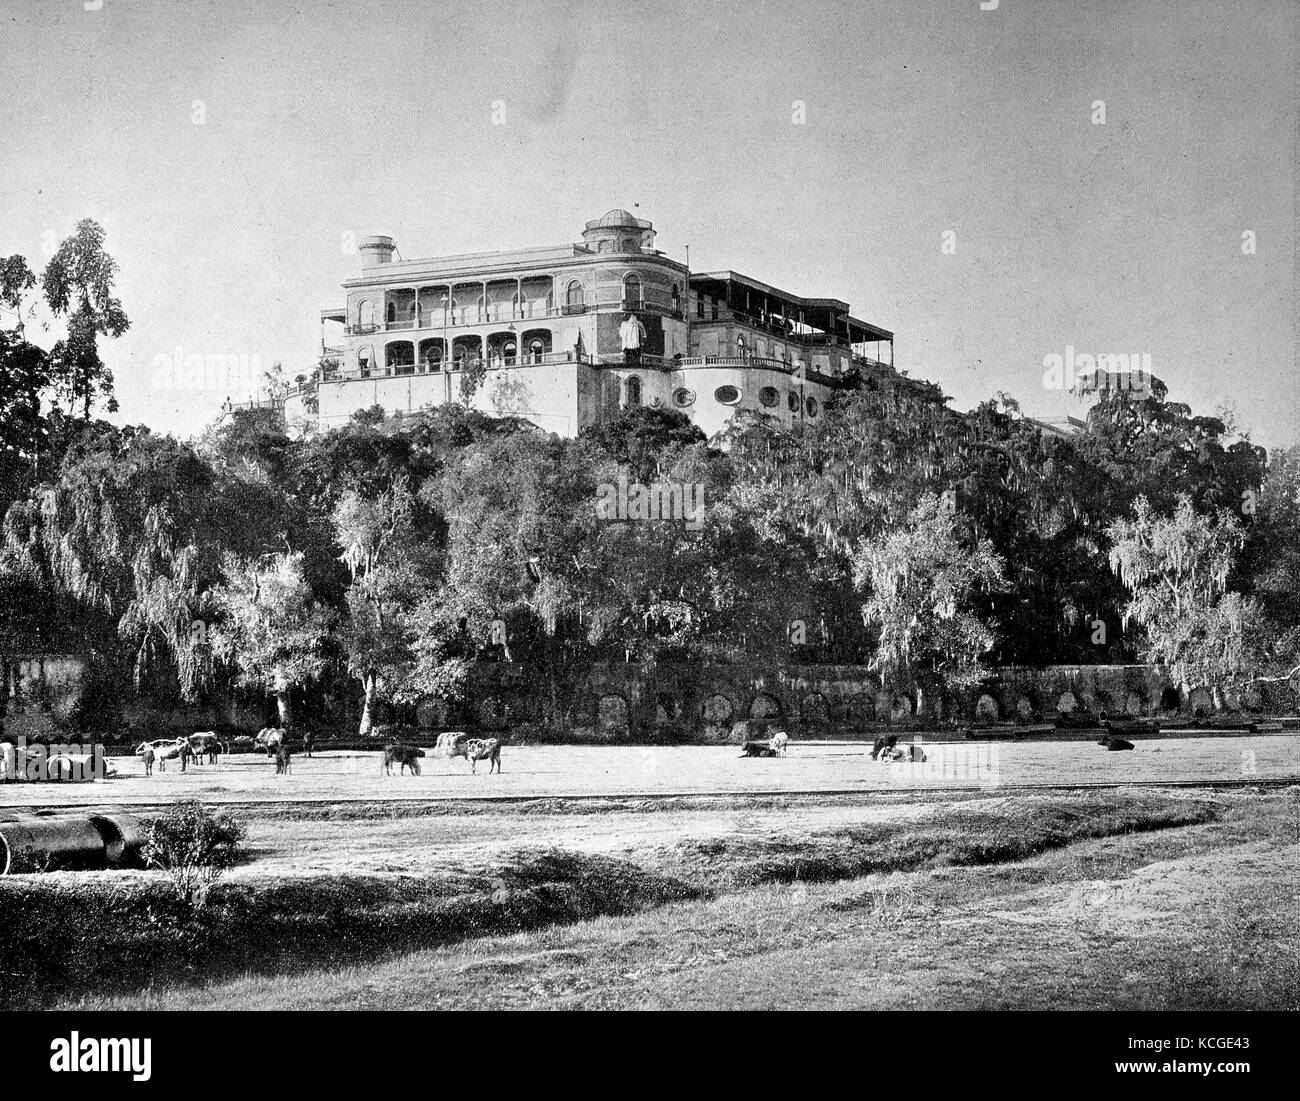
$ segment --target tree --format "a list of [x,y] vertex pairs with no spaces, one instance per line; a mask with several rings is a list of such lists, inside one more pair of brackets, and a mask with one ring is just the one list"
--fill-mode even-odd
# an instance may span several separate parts
[[1132,518],[1119,518],[1110,525],[1110,563],[1132,595],[1123,617],[1140,625],[1146,637],[1143,659],[1167,666],[1185,691],[1200,684],[1216,688],[1240,685],[1252,680],[1266,661],[1260,611],[1255,601],[1227,589],[1227,581],[1246,537],[1242,524],[1226,509],[1209,515],[1195,511],[1190,494],[1181,494],[1171,515],[1161,514],[1142,496],[1134,504]]
[[120,337],[131,325],[119,300],[112,294],[119,266],[103,248],[105,232],[94,220],[85,219],[79,222],[73,235],[63,241],[44,270],[41,281],[47,303],[55,316],[67,316],[68,335],[51,350],[58,388],[71,410],[81,405],[83,418],[88,421],[96,394],[105,399],[108,412],[116,412],[112,374],[99,356],[98,336]]
[[926,495],[914,508],[903,526],[862,541],[854,557],[854,583],[869,595],[862,607],[863,620],[879,631],[869,664],[891,692],[916,687],[919,671],[926,665],[948,685],[962,687],[978,682],[984,676],[975,661],[994,644],[993,631],[968,609],[976,590],[994,588],[1004,583],[1003,563],[986,539],[969,548],[960,543],[958,517],[938,495]]
[[404,474],[375,497],[352,490],[346,491],[332,513],[337,542],[344,549],[341,557],[352,579],[347,592],[348,619],[343,634],[350,672],[361,682],[364,694],[359,734],[368,736],[373,729],[375,705],[382,698],[397,699],[406,698],[405,686],[414,671],[412,614],[427,599],[431,576],[421,566],[427,564],[427,549],[418,539],[414,519],[417,504]]
[[263,690],[275,696],[280,726],[292,728],[291,690],[318,678],[326,666],[326,644],[337,616],[317,602],[303,576],[302,553],[286,552],[251,561],[228,554],[224,564],[225,582],[213,592],[213,605],[221,618],[210,634],[214,655],[237,670],[237,682],[243,686]]

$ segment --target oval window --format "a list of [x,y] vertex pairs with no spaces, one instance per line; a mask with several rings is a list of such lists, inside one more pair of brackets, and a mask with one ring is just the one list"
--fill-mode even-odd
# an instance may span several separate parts
[[729,405],[733,405],[738,403],[740,399],[740,392],[737,387],[730,385],[726,385],[718,388],[715,392],[715,399],[720,403]]
[[687,407],[693,404],[696,399],[696,395],[694,391],[684,387],[676,390],[673,396],[674,403],[679,407]]
[[808,416],[813,417],[817,416],[818,404],[815,398],[809,396],[806,400],[806,408]]
[[787,394],[788,409],[792,412],[798,412],[800,407],[800,402],[799,395],[792,391]]
[[759,391],[759,399],[762,405],[769,408],[774,407],[778,404],[779,396],[777,389],[771,386],[764,386]]

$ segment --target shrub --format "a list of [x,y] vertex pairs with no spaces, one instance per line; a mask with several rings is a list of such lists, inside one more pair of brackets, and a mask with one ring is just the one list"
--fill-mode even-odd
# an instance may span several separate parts
[[214,813],[197,800],[177,802],[150,824],[143,852],[146,865],[166,871],[179,898],[188,906],[197,909],[203,906],[210,888],[234,861],[238,845],[246,836],[246,828],[226,812]]

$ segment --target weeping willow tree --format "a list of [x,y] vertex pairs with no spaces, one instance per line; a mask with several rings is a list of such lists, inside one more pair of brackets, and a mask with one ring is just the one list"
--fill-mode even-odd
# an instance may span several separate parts
[[276,700],[280,727],[292,728],[291,690],[319,678],[326,666],[326,645],[337,616],[316,601],[303,575],[303,554],[287,552],[251,560],[228,554],[223,563],[224,583],[214,591],[212,602],[220,617],[210,636],[213,655],[235,670],[237,684],[271,693]]
[[978,681],[984,673],[975,665],[980,655],[990,649],[994,640],[993,631],[970,610],[970,601],[976,590],[998,588],[1004,581],[1003,563],[986,539],[967,547],[961,541],[957,516],[939,496],[927,495],[915,506],[904,526],[859,544],[854,560],[854,583],[868,594],[862,609],[863,621],[874,626],[879,634],[868,665],[879,674],[886,689],[896,693],[916,687],[920,669],[930,670],[949,686],[962,687]]
[[1197,512],[1189,495],[1181,494],[1171,515],[1158,513],[1144,496],[1135,501],[1132,518],[1121,518],[1110,524],[1110,565],[1132,595],[1122,617],[1125,625],[1136,622],[1145,635],[1144,659],[1166,666],[1185,691],[1202,685],[1215,689],[1240,685],[1252,680],[1267,660],[1263,647],[1264,630],[1256,602],[1228,589],[1228,579],[1246,537],[1241,523],[1227,510],[1211,515]]
[[430,582],[429,547],[421,542],[415,522],[417,503],[405,475],[399,475],[382,491],[372,496],[350,489],[342,495],[332,514],[336,542],[344,549],[339,559],[346,565],[352,582],[347,591],[348,616],[343,632],[349,671],[363,686],[363,705],[359,731],[364,737],[373,731],[376,704],[385,699],[400,703],[407,698],[406,686],[417,670],[415,611],[428,599]]
[[203,620],[208,607],[206,591],[217,572],[215,560],[221,541],[206,507],[211,489],[211,471],[189,448],[173,440],[129,432],[91,435],[73,448],[57,481],[10,507],[4,526],[6,568],[47,582],[85,607],[105,614],[117,623],[118,633],[133,651],[133,675],[137,690],[153,676],[174,672],[182,699],[196,701],[211,676],[210,653],[194,623]]

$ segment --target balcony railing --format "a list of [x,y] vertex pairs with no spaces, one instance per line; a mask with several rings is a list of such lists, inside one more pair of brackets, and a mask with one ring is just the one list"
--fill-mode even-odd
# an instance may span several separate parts
[[615,298],[593,303],[547,307],[531,307],[526,309],[501,312],[496,316],[483,316],[476,310],[458,309],[455,314],[442,312],[430,313],[421,312],[417,317],[396,320],[374,325],[351,325],[344,328],[348,336],[369,335],[379,332],[409,331],[413,330],[434,331],[445,329],[526,323],[591,312],[610,311],[660,314],[682,320],[686,319],[680,307],[643,299],[639,302]]

